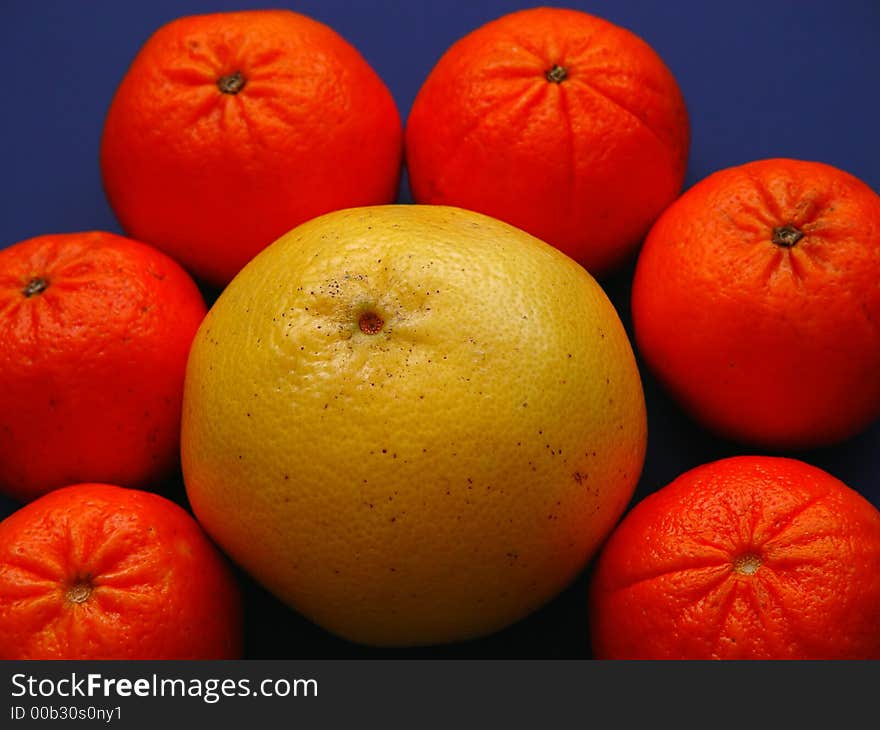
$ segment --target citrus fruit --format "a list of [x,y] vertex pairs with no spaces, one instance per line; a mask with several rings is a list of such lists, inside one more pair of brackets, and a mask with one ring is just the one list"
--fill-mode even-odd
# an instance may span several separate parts
[[241,649],[241,612],[238,590],[228,566],[191,516],[179,506],[156,494],[104,484],[78,484],[55,490],[20,509],[0,523],[0,659],[237,659]]
[[685,174],[689,137],[687,110],[674,77],[657,54],[635,34],[602,19],[579,11],[555,8],[535,8],[508,14],[475,30],[449,48],[431,72],[414,101],[406,128],[406,158],[412,194],[417,202],[461,206],[499,218],[529,232],[575,258],[597,276],[606,273],[632,253],[656,217],[679,194]]
[[643,359],[679,402],[701,423],[729,438],[773,448],[803,448],[839,442],[859,432],[880,415],[880,229],[880,198],[865,184],[841,170],[816,162],[770,159],[719,171],[697,184],[667,210],[652,229],[639,257],[631,296],[635,338]]
[[774,457],[739,456],[696,467],[636,504],[612,534],[598,559],[592,582],[592,638],[594,655],[609,659],[880,659],[880,512],[863,497],[826,472],[801,461]]
[[196,336],[187,369],[182,436],[182,461],[187,493],[198,520],[233,559],[277,596],[323,627],[355,642],[378,645],[434,644],[483,635],[508,625],[549,600],[576,576],[627,505],[642,467],[646,434],[643,392],[629,342],[612,305],[587,271],[551,247],[502,222],[458,208],[407,205],[345,210],[317,218],[288,233],[251,262],[219,297]]
[[144,244],[102,231],[39,236],[0,251],[0,416],[0,491],[24,502],[55,488],[80,481],[105,481],[130,486],[144,486],[157,481],[178,465],[180,416],[184,374],[189,347],[206,310],[200,291],[182,268],[167,256]]
[[141,49],[118,88],[107,116],[100,148],[105,189],[114,212],[129,235],[159,247],[176,257],[195,275],[217,286],[224,285],[254,254],[283,233],[313,216],[343,207],[391,202],[396,196],[402,156],[402,125],[391,93],[357,50],[328,26],[287,10],[260,10],[182,17],[160,28]]

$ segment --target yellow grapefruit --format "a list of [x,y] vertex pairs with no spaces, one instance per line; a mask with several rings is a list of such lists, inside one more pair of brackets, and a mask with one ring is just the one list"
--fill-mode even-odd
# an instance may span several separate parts
[[316,218],[289,232],[249,263],[218,298],[197,335],[189,359],[184,398],[182,456],[187,494],[197,517],[214,539],[250,574],[286,603],[328,630],[356,642],[378,645],[409,645],[447,642],[491,633],[525,616],[558,593],[577,575],[625,509],[641,470],[647,436],[643,394],[630,343],[613,307],[591,275],[566,256],[513,226],[457,208],[409,205],[348,209]]

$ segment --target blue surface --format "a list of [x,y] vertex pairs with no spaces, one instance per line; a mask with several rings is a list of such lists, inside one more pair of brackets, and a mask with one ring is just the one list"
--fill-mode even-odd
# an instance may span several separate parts
[[[827,2],[736,2],[616,0],[609,2],[571,2],[567,5],[600,15],[637,33],[658,51],[678,79],[688,105],[693,129],[687,187],[719,168],[767,157],[784,156],[822,161],[845,169],[880,191],[880,147],[876,138],[880,111],[880,3],[875,0]],[[144,2],[4,0],[0,40],[3,110],[0,121],[5,163],[0,181],[0,248],[38,234],[93,229],[120,231],[99,183],[98,148],[104,116],[115,89],[141,44],[159,25],[181,15],[266,6],[248,1],[149,0]],[[490,1],[456,2],[309,0],[288,6],[331,25],[359,49],[390,88],[405,119],[417,90],[434,63],[452,42],[482,23],[531,3]],[[572,587],[544,609],[515,627],[483,640],[450,647],[396,652],[360,649],[329,636],[300,619],[242,576],[248,613],[248,655],[256,657],[395,656],[589,657],[584,601],[588,570]],[[692,424],[643,371],[649,412],[649,447],[645,470],[635,499],[653,491],[692,466],[724,456],[755,451],[713,438]],[[796,455],[833,473],[880,506],[880,426],[840,446]],[[631,268],[603,282],[628,327],[628,291]],[[411,201],[403,180],[399,201]],[[179,483],[168,488],[183,500]]]

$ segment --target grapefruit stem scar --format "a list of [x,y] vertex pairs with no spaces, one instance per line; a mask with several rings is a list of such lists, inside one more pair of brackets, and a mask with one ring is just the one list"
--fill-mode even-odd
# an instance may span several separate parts
[[49,284],[47,280],[41,277],[34,277],[27,284],[22,291],[22,294],[27,298],[40,294],[45,291]]
[[246,83],[246,79],[243,75],[241,71],[235,71],[234,73],[222,76],[218,79],[217,84],[220,91],[224,94],[235,95],[243,89]]
[[379,333],[382,329],[384,325],[384,320],[376,313],[372,311],[365,311],[359,316],[358,324],[361,331],[369,335],[374,335]]
[[772,242],[779,246],[789,248],[794,246],[804,235],[802,231],[792,224],[773,228],[773,233]]

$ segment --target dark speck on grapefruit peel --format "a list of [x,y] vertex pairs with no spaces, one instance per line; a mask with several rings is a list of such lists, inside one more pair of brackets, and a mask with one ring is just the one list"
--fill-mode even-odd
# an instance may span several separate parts
[[246,83],[246,80],[241,71],[235,71],[234,73],[222,76],[217,81],[217,86],[223,94],[235,95],[243,89]]
[[22,294],[27,298],[40,294],[48,287],[49,283],[46,279],[39,277],[34,277],[27,284],[22,291]]
[[384,325],[383,319],[376,313],[372,311],[366,311],[361,314],[359,318],[358,323],[360,330],[366,334],[373,335],[378,334],[382,329]]
[[787,225],[774,228],[773,233],[772,242],[781,247],[789,248],[794,246],[804,235],[802,231],[792,224]]

